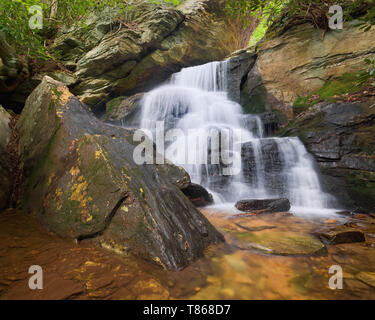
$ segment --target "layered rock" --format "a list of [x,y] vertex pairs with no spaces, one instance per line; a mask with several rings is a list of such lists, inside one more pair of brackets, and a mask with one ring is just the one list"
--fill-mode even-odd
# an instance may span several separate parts
[[9,169],[7,146],[9,142],[11,134],[11,130],[10,129],[9,124],[11,117],[9,113],[0,105],[0,178],[1,176],[0,183],[0,210],[6,208],[8,204],[9,197],[11,192],[11,187],[12,183],[10,174]]
[[80,240],[92,238],[104,247],[120,253],[130,252],[156,262],[169,269],[179,269],[203,254],[204,248],[210,243],[221,241],[222,237],[195,208],[179,189],[189,184],[190,180],[183,169],[170,164],[160,165],[138,165],[132,157],[136,145],[133,141],[133,131],[118,127],[107,125],[95,118],[79,100],[71,94],[63,84],[45,76],[42,82],[33,92],[28,99],[17,126],[20,135],[19,150],[25,178],[23,205],[25,209],[32,212],[45,227],[61,236]]
[[328,79],[335,78],[347,73],[356,72],[365,67],[365,59],[371,57],[375,52],[375,28],[366,33],[358,28],[354,21],[345,23],[344,30],[329,30],[322,38],[322,31],[316,29],[310,24],[299,25],[292,28],[280,36],[276,37],[261,44],[258,51],[258,58],[256,66],[262,79],[262,83],[267,91],[267,99],[273,109],[279,110],[290,119],[293,117],[291,106],[298,96],[305,96],[321,88]]
[[148,1],[137,1],[131,10],[124,13],[108,10],[97,16],[93,16],[86,21],[87,27],[74,26],[69,28],[65,28],[56,41],[55,48],[60,53],[62,60],[66,67],[74,71],[77,78],[76,84],[71,84],[70,89],[85,103],[94,108],[113,96],[129,96],[139,92],[147,91],[156,85],[168,79],[171,74],[178,71],[183,67],[202,64],[210,61],[222,59],[231,52],[237,49],[234,39],[242,29],[240,25],[228,29],[228,19],[224,13],[224,2],[216,0],[199,0],[195,1],[187,1],[180,6],[174,7],[153,4]]
[[335,195],[343,206],[353,209],[375,211],[375,143],[374,139],[375,109],[371,107],[374,101],[365,103],[324,103],[316,105],[303,114],[283,131],[283,135],[298,135],[303,141],[308,149],[315,157],[321,169],[323,182],[327,191]]
[[[262,113],[272,111],[278,116],[279,122],[285,123],[294,118],[292,106],[298,96],[306,96],[320,89],[327,81],[341,76],[348,73],[358,72],[366,67],[364,60],[371,57],[375,52],[375,28],[366,33],[359,29],[354,22],[346,23],[343,30],[329,30],[322,38],[322,31],[316,29],[310,24],[303,24],[291,28],[280,35],[272,37],[263,41],[256,47],[248,48],[231,56],[240,60],[245,51],[248,56],[246,60],[242,60],[242,65],[253,65],[249,72],[242,77],[240,99],[241,104],[247,113]],[[232,88],[233,96],[237,97],[238,84],[236,88]],[[253,62],[255,52],[257,56],[256,63]]]

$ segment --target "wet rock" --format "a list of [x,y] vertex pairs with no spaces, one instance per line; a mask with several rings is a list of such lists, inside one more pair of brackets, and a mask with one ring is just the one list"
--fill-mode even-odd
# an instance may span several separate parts
[[131,252],[153,261],[169,269],[180,269],[202,255],[205,247],[210,243],[222,241],[222,237],[214,228],[186,198],[176,185],[180,179],[174,181],[168,174],[171,164],[159,165],[137,165],[132,157],[136,146],[133,140],[133,131],[105,124],[93,116],[91,112],[62,84],[46,76],[28,99],[17,125],[20,137],[19,150],[25,178],[22,203],[24,208],[33,213],[45,227],[61,236],[80,240],[91,239],[102,246],[118,253]]
[[322,239],[327,241],[331,244],[338,244],[349,243],[362,242],[366,241],[365,236],[362,232],[354,229],[346,228],[336,228],[338,229],[329,230],[321,233],[320,236]]
[[285,135],[298,135],[303,141],[308,151],[314,155],[321,170],[321,179],[323,188],[338,199],[337,207],[343,207],[350,210],[356,210],[366,212],[375,212],[375,143],[374,139],[375,109],[369,107],[369,103],[338,103],[322,103],[311,108],[292,123]]
[[7,148],[10,138],[11,132],[9,124],[11,117],[9,113],[0,105],[0,178],[1,176],[0,183],[0,210],[7,207],[10,194],[11,190],[12,180],[10,176],[9,166],[9,162]]
[[232,57],[228,60],[228,90],[230,99],[239,103],[241,99],[241,93],[240,95],[241,86],[247,78],[248,73],[255,63],[257,57],[256,53],[250,52],[252,51],[248,51],[239,54],[239,55]]
[[274,135],[277,130],[278,130],[280,125],[279,120],[274,112],[266,112],[261,114],[260,115],[260,116],[264,126],[264,132],[266,137]]
[[[273,139],[261,139],[259,142],[259,146],[262,156],[261,170],[264,170],[264,181],[266,190],[273,194],[278,194],[282,196],[287,197],[286,191],[288,190],[287,184],[283,171],[283,169],[286,164],[279,150],[277,142]],[[257,178],[256,175],[257,162],[256,156],[254,150],[254,145],[252,142],[248,142],[242,145],[242,165],[245,181],[250,184],[254,184]]]
[[290,203],[288,199],[284,198],[279,198],[281,199],[265,199],[259,200],[255,199],[245,200],[238,201],[235,206],[238,210],[246,212],[256,211],[263,210],[266,212],[271,212],[269,213],[278,212],[286,212],[290,210]]
[[189,186],[181,190],[189,199],[196,207],[201,207],[209,205],[213,203],[213,198],[211,194],[203,187],[202,186],[197,184],[191,183]]

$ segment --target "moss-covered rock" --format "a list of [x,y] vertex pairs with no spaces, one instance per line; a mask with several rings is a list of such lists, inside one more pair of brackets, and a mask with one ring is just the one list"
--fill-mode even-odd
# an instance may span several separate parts
[[184,196],[178,188],[189,182],[184,182],[184,172],[170,164],[160,165],[137,165],[132,157],[135,146],[133,139],[133,131],[118,127],[107,125],[96,119],[78,99],[73,96],[63,84],[45,76],[42,82],[33,92],[28,99],[17,126],[19,133],[19,151],[23,166],[25,181],[22,201],[24,208],[33,213],[45,227],[61,236],[80,240],[93,238],[104,247],[110,248],[119,253],[130,252],[154,261],[169,269],[178,269],[186,266],[189,262],[202,255],[207,244],[222,240],[221,236]]

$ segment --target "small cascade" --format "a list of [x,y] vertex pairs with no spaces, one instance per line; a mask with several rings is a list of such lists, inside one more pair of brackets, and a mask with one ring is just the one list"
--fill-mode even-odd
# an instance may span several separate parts
[[[314,214],[327,211],[333,202],[331,196],[322,191],[317,173],[314,169],[314,162],[302,143],[298,138],[268,138],[264,136],[264,127],[259,115],[243,115],[241,106],[228,98],[227,87],[228,61],[223,62],[214,62],[199,66],[186,68],[173,75],[169,84],[159,87],[147,93],[143,99],[140,127],[151,131],[155,137],[157,122],[162,122],[165,133],[172,129],[182,133],[166,144],[165,156],[172,162],[185,168],[190,175],[193,182],[203,185],[212,193],[216,204],[232,203],[242,199],[286,197],[290,200],[293,212]],[[219,159],[214,157],[217,151],[223,157]]]

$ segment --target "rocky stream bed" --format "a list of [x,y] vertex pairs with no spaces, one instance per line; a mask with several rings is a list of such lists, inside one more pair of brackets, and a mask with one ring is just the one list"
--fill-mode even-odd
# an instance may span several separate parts
[[[78,244],[73,241],[67,241],[47,232],[30,216],[20,211],[9,209],[0,214],[0,299],[375,299],[375,217],[368,215],[341,216],[337,219],[328,219],[324,221],[313,221],[283,213],[237,216],[229,215],[224,211],[207,208],[201,210],[217,229],[225,235],[227,243],[209,246],[205,252],[205,256],[179,272],[167,271],[151,263],[130,255],[121,257],[85,241]],[[365,241],[350,243],[333,244],[319,239],[319,235],[329,230],[342,230],[342,228],[354,230],[365,235]],[[29,276],[28,271],[29,265],[41,265],[44,272],[44,290],[29,290],[28,285]],[[340,265],[343,270],[343,290],[330,290],[328,283],[331,276],[328,271],[332,265]],[[349,236],[346,241],[354,240]]]

